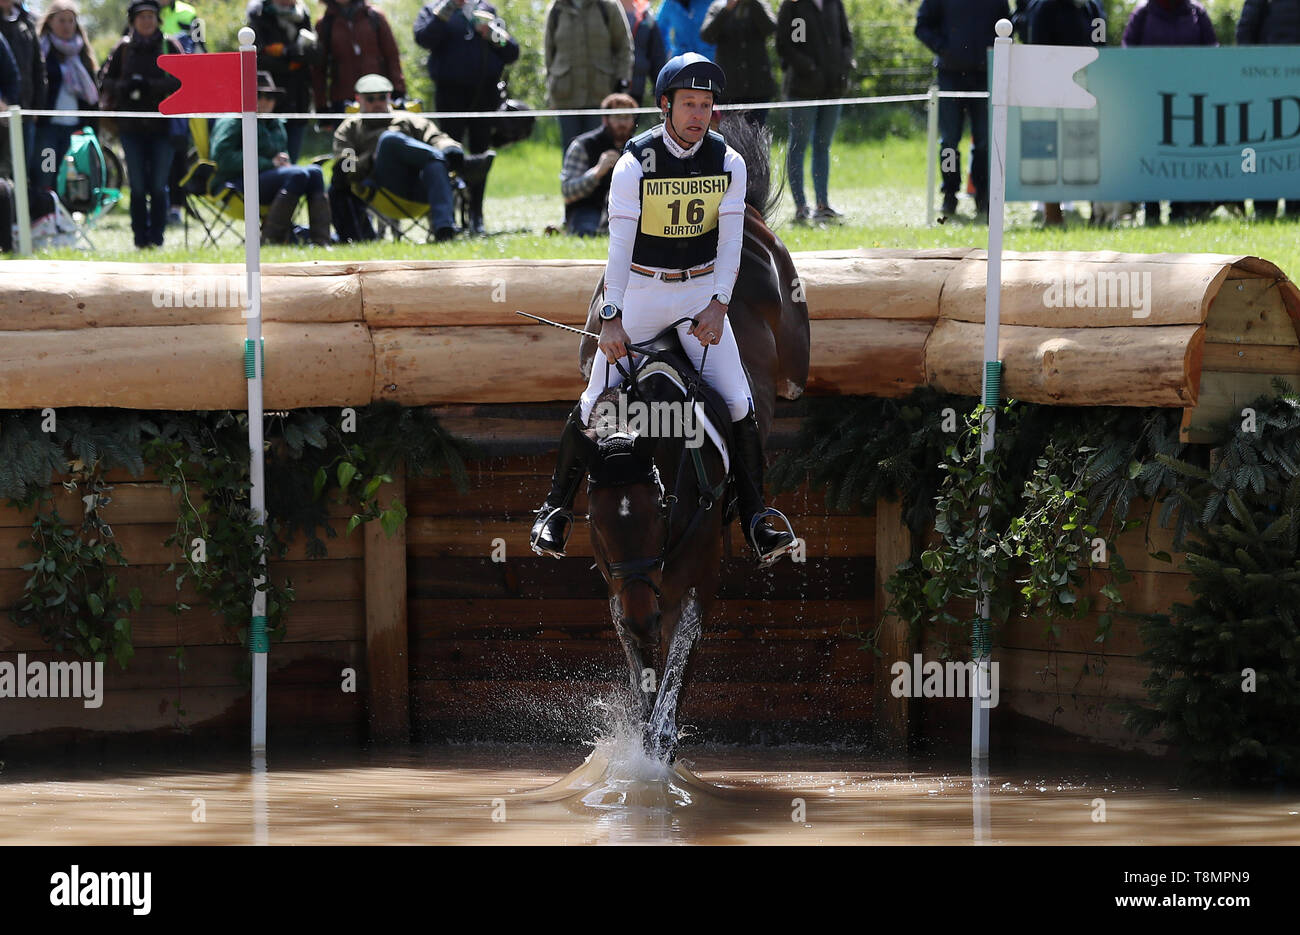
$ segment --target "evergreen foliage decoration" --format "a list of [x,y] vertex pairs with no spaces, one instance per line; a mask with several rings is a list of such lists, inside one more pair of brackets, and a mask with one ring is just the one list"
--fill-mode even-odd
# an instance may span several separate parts
[[[177,497],[177,527],[165,542],[180,553],[167,570],[177,572],[177,591],[190,576],[198,592],[247,645],[252,581],[262,558],[282,558],[299,530],[308,537],[308,557],[324,558],[328,551],[316,528],[337,537],[326,512],[329,497],[354,505],[345,535],[364,522],[378,520],[390,536],[406,520],[406,507],[394,497],[385,507],[376,498],[400,459],[413,477],[447,472],[462,493],[469,485],[464,459],[478,455],[473,446],[446,433],[430,411],[381,402],[355,410],[309,409],[265,413],[267,519],[260,551],[251,508],[247,413],[227,411],[139,411],[96,408],[0,412],[0,498],[21,509],[36,509],[31,544],[37,552],[20,602],[8,612],[20,626],[36,626],[55,649],[101,660],[111,655],[125,668],[133,653],[129,615],[142,604],[138,588],[123,594],[113,568],[128,562],[99,510],[111,502],[112,487],[103,480],[106,471],[120,468],[139,478],[150,466]],[[268,629],[274,640],[283,637],[293,594],[292,581],[281,586],[266,581]],[[64,520],[53,507],[49,489],[56,474],[65,475],[64,487],[81,495],[86,514],[79,527]],[[169,608],[177,615],[191,608],[179,600]],[[184,647],[177,647],[176,662],[184,666]]]

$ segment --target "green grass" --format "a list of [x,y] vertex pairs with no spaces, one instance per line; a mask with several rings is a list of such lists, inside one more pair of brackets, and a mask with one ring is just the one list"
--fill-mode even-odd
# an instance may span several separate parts
[[[844,224],[805,229],[791,225],[792,206],[787,191],[771,221],[792,251],[865,247],[915,248],[987,245],[987,229],[962,220],[931,228],[925,227],[925,138],[914,136],[861,142],[838,142],[832,150],[831,203],[847,215]],[[264,247],[263,262],[314,260],[540,258],[604,258],[606,241],[543,234],[547,224],[562,226],[563,211],[558,191],[561,156],[558,145],[536,139],[502,150],[493,169],[485,212],[490,230],[517,232],[441,245],[400,244],[384,241],[320,249],[308,247]],[[1244,220],[1220,212],[1206,224],[1095,229],[1076,223],[1064,229],[1045,230],[1034,225],[1030,204],[1013,204],[1008,207],[1005,249],[1019,251],[1068,250],[1146,253],[1197,252],[1258,255],[1274,261],[1287,273],[1300,272],[1300,228],[1289,222]],[[190,262],[242,262],[243,247],[229,237],[221,249],[198,251],[193,224],[190,250],[183,246],[181,228],[168,228],[164,249],[137,252],[132,245],[125,201],[91,231],[97,247],[93,254],[67,249],[38,252],[40,258]],[[774,166],[784,166],[784,146],[774,147]],[[973,209],[965,198],[960,213],[968,217]]]

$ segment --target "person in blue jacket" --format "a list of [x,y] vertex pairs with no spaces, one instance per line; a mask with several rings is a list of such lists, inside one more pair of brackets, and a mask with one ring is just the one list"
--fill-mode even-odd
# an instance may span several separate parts
[[699,32],[713,0],[662,0],[656,16],[670,59],[687,52],[696,52],[712,60],[716,58],[716,46],[702,41]]
[[[427,70],[435,85],[435,109],[440,114],[495,111],[500,103],[499,84],[505,67],[520,57],[520,44],[508,31],[495,8],[484,0],[435,0],[421,8],[414,27],[416,43],[429,50]],[[461,143],[467,154],[485,154],[491,145],[491,120],[444,116],[439,120],[442,130]],[[483,204],[487,175],[469,184],[470,211],[469,226],[474,233],[483,234]]]

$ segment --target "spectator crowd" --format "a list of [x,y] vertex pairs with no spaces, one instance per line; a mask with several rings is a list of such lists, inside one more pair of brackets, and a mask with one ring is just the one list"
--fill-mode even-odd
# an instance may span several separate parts
[[[259,112],[313,115],[335,137],[328,182],[319,166],[299,166],[309,121],[301,117],[258,121],[258,183],[266,241],[326,243],[375,237],[367,210],[378,190],[423,207],[430,242],[485,232],[484,200],[495,149],[531,127],[522,121],[458,116],[521,107],[507,98],[506,71],[521,58],[521,45],[496,7],[485,0],[429,0],[410,27],[435,90],[436,123],[407,107],[407,85],[392,22],[368,0],[322,0],[318,18],[304,0],[250,0],[245,19],[256,35]],[[648,0],[550,0],[545,13],[541,52],[548,106],[561,110],[607,110],[613,113],[559,116],[563,152],[559,191],[568,232],[585,235],[603,233],[610,172],[622,147],[636,132],[637,118],[618,111],[661,104],[646,97],[659,71],[670,57],[693,50],[717,61],[728,78],[718,103],[751,105],[742,115],[764,125],[777,98],[803,105],[784,108],[785,166],[798,224],[835,222],[843,216],[830,203],[831,149],[842,107],[857,74],[854,33],[842,0],[662,0],[654,10]],[[205,53],[201,11],[182,0],[131,0],[124,8],[120,37],[103,63],[97,62],[76,0],[48,0],[38,17],[19,0],[0,0],[0,105],[59,112],[21,122],[29,202],[35,215],[49,204],[76,131],[107,123],[124,152],[134,244],[141,248],[161,245],[193,169],[189,120],[147,117],[179,84],[158,62],[159,55]],[[998,19],[1012,18],[1021,42],[1061,45],[1104,44],[1106,18],[1100,0],[1017,0],[1014,13],[1008,0],[918,0],[914,36],[932,52],[940,90],[986,91],[986,59]],[[965,178],[979,219],[988,209],[987,99],[941,98],[939,112],[943,213],[952,216]],[[1122,31],[1124,47],[1218,45],[1212,18],[1198,0],[1137,0]],[[1244,0],[1234,37],[1239,44],[1300,44],[1300,0]],[[243,182],[238,120],[225,119],[212,126],[210,186],[240,188]],[[1214,205],[1174,202],[1170,221],[1203,218]],[[13,179],[7,121],[0,121],[0,179]],[[71,113],[89,110],[142,113],[94,121]],[[959,149],[963,133],[970,134],[969,175],[963,175]],[[1061,205],[1047,204],[1044,222],[1061,223]],[[1146,205],[1147,224],[1161,223],[1160,204]],[[291,224],[298,204],[307,206],[307,227]],[[806,195],[805,160],[811,150],[812,199]]]

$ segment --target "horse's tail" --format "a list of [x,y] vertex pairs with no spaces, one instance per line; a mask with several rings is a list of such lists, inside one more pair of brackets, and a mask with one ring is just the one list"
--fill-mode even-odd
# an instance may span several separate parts
[[727,112],[720,123],[719,130],[728,144],[743,157],[747,168],[747,188],[745,201],[766,219],[781,197],[784,181],[773,190],[771,182],[771,156],[772,134],[770,129],[745,119],[737,112]]

